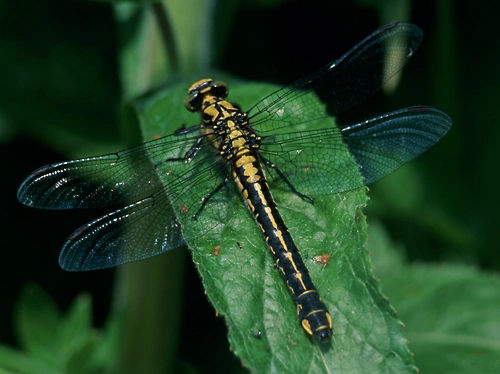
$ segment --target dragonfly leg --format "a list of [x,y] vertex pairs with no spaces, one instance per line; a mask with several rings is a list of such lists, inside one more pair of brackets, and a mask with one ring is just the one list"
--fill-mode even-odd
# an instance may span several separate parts
[[230,179],[226,177],[221,183],[206,195],[201,199],[202,203],[200,207],[192,217],[192,218],[196,220],[198,216],[202,211],[206,205],[209,200],[222,189],[229,180]]
[[200,136],[193,145],[188,151],[185,155],[184,158],[185,161],[188,162],[196,155],[196,153],[200,148],[200,143],[201,143],[203,139],[204,138]]
[[183,161],[187,163],[190,162],[192,158],[196,155],[196,153],[200,148],[200,143],[201,143],[203,139],[204,138],[200,136],[183,157],[179,157],[169,158],[163,161],[164,162],[173,162],[178,161],[176,162]]
[[182,135],[192,133],[196,131],[199,131],[200,127],[199,125],[188,127],[187,128],[185,124],[182,124],[180,128],[176,130],[173,134],[176,135]]
[[313,198],[310,197],[298,191],[288,179],[280,170],[275,164],[261,156],[261,158],[266,166],[272,168],[278,175],[288,186],[290,188],[291,192],[295,194],[301,198],[312,203],[313,203]]

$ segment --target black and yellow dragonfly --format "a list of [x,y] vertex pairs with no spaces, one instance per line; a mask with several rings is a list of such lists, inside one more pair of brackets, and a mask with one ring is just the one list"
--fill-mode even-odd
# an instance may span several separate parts
[[[451,119],[444,113],[431,107],[417,106],[388,113],[354,125],[318,129],[306,128],[309,124],[348,109],[373,94],[402,68],[420,44],[423,33],[417,26],[405,23],[394,23],[378,29],[339,59],[311,74],[265,97],[246,112],[226,101],[228,87],[222,82],[206,79],[193,83],[184,104],[188,110],[201,113],[201,123],[193,127],[180,129],[173,134],[124,151],[45,166],[32,173],[19,188],[18,199],[28,206],[46,209],[81,209],[114,206],[118,209],[79,228],[65,242],[59,260],[62,268],[73,271],[102,269],[158,255],[186,244],[193,246],[197,237],[217,226],[212,217],[218,217],[217,222],[223,222],[230,213],[226,208],[230,200],[243,197],[263,234],[265,241],[295,303],[302,327],[319,342],[327,342],[331,339],[332,319],[315,286],[271,194],[267,181],[312,203],[313,197],[356,189],[380,179],[433,146],[451,128]],[[349,157],[338,156],[347,152]]]

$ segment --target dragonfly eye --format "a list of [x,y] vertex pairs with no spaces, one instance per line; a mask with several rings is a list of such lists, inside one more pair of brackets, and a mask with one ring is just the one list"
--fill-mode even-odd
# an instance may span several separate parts
[[196,91],[191,93],[190,93],[184,102],[185,107],[190,111],[193,112],[199,111],[201,108],[202,101],[203,95]]
[[228,94],[228,87],[226,83],[221,81],[215,81],[211,83],[210,93],[213,95],[220,98],[226,98]]
[[194,83],[189,89],[188,92],[188,96],[184,102],[185,107],[190,111],[195,112],[200,110],[205,96],[210,96],[218,98],[225,98],[228,94],[228,88],[225,82],[219,81],[214,81],[211,79],[204,79]]

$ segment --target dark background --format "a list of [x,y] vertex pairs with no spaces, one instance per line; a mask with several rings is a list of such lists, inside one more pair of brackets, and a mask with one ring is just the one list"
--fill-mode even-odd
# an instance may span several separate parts
[[[80,292],[90,292],[93,297],[96,326],[101,325],[107,317],[114,270],[68,275],[57,264],[58,252],[66,237],[79,226],[97,217],[95,212],[49,212],[26,208],[16,201],[16,190],[24,178],[37,167],[66,159],[77,141],[96,141],[97,145],[119,143],[120,83],[118,75],[118,30],[111,6],[105,3],[71,2],[60,0],[14,2],[3,0],[0,4],[0,155],[2,220],[0,240],[1,261],[0,282],[0,342],[16,345],[12,325],[14,304],[23,285],[34,281],[46,289],[63,309]],[[474,3],[455,2],[447,8],[432,1],[415,1],[409,20],[424,29],[424,42],[406,68],[400,87],[389,98],[379,95],[341,119],[358,120],[398,108],[420,104],[437,106],[453,118],[453,130],[434,148],[414,163],[425,182],[419,200],[404,196],[407,181],[404,174],[389,177],[395,187],[383,182],[372,187],[372,202],[368,209],[369,219],[382,219],[394,241],[402,244],[410,261],[450,261],[473,264],[496,273],[500,267],[500,257],[496,240],[498,207],[497,186],[499,128],[497,118],[500,81],[500,54],[497,20],[500,8],[499,3],[482,0]],[[339,56],[381,25],[377,9],[352,2],[321,1],[317,2],[285,1],[270,8],[242,3],[229,25],[230,33],[221,44],[216,60],[216,67],[240,77],[284,84],[312,71]],[[218,338],[225,342],[223,321],[214,317],[194,270],[190,266],[186,278],[186,314],[195,310],[197,315],[185,314],[191,324],[185,326],[181,354],[192,361],[195,356],[202,362],[218,359],[202,343]],[[407,199],[400,204],[390,195],[394,190]]]

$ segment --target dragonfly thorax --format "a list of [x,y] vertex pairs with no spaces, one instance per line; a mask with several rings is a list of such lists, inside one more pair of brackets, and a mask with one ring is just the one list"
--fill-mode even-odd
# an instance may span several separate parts
[[247,116],[228,102],[224,100],[214,102],[203,108],[202,113],[203,123],[201,127],[202,131],[213,143],[214,147],[218,149],[220,156],[228,160],[237,158],[244,154],[246,154],[251,150],[257,150],[260,146],[260,139],[254,132],[252,128],[248,125]]
[[185,105],[188,110],[201,112],[202,121],[201,130],[203,134],[208,138],[219,151],[220,156],[228,160],[232,159],[235,160],[251,151],[259,148],[260,144],[260,139],[248,124],[247,115],[225,99],[229,90],[224,82],[216,81],[209,79],[203,79],[193,84],[188,91],[188,96],[185,101]]

